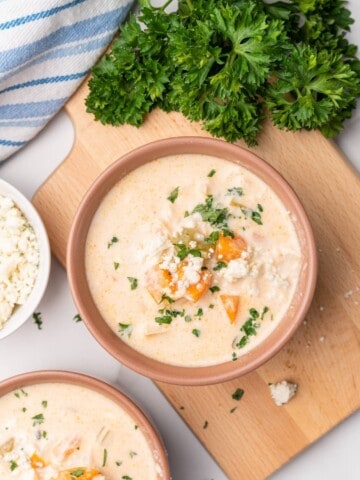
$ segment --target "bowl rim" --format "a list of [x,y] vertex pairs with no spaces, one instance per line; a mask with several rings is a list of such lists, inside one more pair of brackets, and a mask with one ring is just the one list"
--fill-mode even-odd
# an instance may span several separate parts
[[39,251],[39,269],[35,283],[31,292],[23,305],[19,306],[0,330],[0,341],[13,333],[25,323],[29,319],[36,309],[45,294],[49,279],[51,266],[51,253],[49,241],[45,226],[38,212],[31,202],[15,187],[7,181],[0,179],[0,195],[7,196],[15,203],[34,229],[38,241]]
[[[116,359],[131,369],[156,381],[179,385],[208,385],[232,380],[253,371],[275,355],[293,335],[302,322],[310,306],[315,290],[317,275],[317,254],[315,240],[309,219],[296,193],[280,173],[255,154],[237,145],[228,143],[222,140],[204,137],[185,137],[161,139],[141,146],[123,155],[104,170],[94,181],[83,198],[74,217],[68,241],[66,262],[68,279],[73,299],[86,326],[97,341]],[[282,193],[292,206],[291,212],[296,216],[297,226],[301,225],[305,240],[307,265],[305,273],[301,272],[304,277],[303,290],[300,295],[299,305],[290,323],[280,330],[279,325],[255,347],[239,357],[237,361],[203,367],[185,367],[166,364],[152,359],[131,348],[117,336],[102,319],[101,329],[93,319],[100,315],[89,292],[84,265],[84,250],[81,245],[81,240],[85,230],[85,241],[89,225],[100,202],[94,201],[94,195],[101,195],[101,200],[113,186],[131,171],[148,162],[157,158],[180,153],[203,153],[220,157],[242,165],[267,183],[279,197]],[[220,371],[219,365],[231,364],[226,372]],[[92,218],[86,218],[93,209]],[[95,202],[97,208],[92,208]],[[106,188],[108,182],[111,186]]]
[[120,390],[106,382],[95,377],[85,374],[77,372],[64,370],[38,370],[24,373],[10,377],[0,382],[0,397],[17,389],[33,385],[48,383],[55,383],[77,385],[94,391],[103,395],[107,398],[113,401],[124,410],[139,424],[148,444],[150,445],[155,462],[160,466],[162,472],[161,480],[170,480],[170,470],[167,452],[160,435],[155,425],[138,405],[128,396]]

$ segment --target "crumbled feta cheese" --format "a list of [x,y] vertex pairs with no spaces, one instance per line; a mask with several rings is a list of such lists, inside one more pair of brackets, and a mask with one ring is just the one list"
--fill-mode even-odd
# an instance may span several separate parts
[[353,290],[350,290],[344,293],[344,298],[350,298],[353,294]]
[[265,263],[265,268],[266,272],[264,278],[265,276],[265,279],[281,287],[285,288],[289,287],[289,283],[288,279],[281,275],[278,271],[277,267],[270,262],[270,261]]
[[283,381],[275,384],[269,384],[271,395],[276,405],[280,406],[285,404],[289,402],[291,398],[293,398],[297,391],[298,385],[287,381]]
[[0,329],[11,316],[16,305],[23,305],[27,299],[33,288],[38,274],[39,264],[39,245],[34,231],[32,227],[21,211],[10,198],[0,195]]
[[242,258],[232,260],[228,263],[227,267],[219,271],[219,273],[227,282],[231,283],[245,277],[249,274],[249,265],[247,261]]
[[203,264],[203,257],[195,257],[192,255],[188,255],[186,264],[184,264],[182,281],[188,284],[187,286],[198,283],[200,279],[200,274],[201,268]]
[[183,218],[180,224],[180,228],[185,229],[193,229],[197,228],[199,223],[202,222],[202,218],[200,213],[196,212],[184,218]]
[[148,266],[152,266],[158,262],[162,253],[171,246],[171,244],[166,234],[159,226],[159,229],[154,229],[150,232],[147,231],[140,234],[140,238],[146,238],[146,241],[142,242],[137,249],[135,257],[138,263],[144,264]]

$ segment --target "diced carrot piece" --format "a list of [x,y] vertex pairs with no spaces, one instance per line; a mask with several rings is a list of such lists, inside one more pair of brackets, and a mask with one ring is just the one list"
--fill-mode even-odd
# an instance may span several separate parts
[[93,469],[89,469],[81,467],[75,467],[77,468],[73,468],[59,472],[58,476],[57,476],[56,480],[74,480],[74,479],[76,475],[76,479],[83,480],[92,480],[101,473],[99,470]]
[[33,453],[30,458],[30,460],[31,468],[34,469],[44,468],[47,464],[44,459],[37,454],[38,453]]
[[228,262],[235,259],[240,258],[243,251],[247,250],[247,245],[245,241],[242,237],[238,236],[233,238],[226,236],[221,235],[218,240],[216,244],[215,253],[215,260],[220,261]]
[[189,285],[189,287],[187,288],[185,297],[191,301],[196,302],[205,294],[209,287],[211,283],[212,277],[211,273],[205,270],[200,272],[200,279],[197,283]]
[[240,301],[240,297],[238,296],[232,295],[228,295],[222,294],[224,295],[220,295],[220,298],[231,324],[233,324],[235,321],[238,312]]
[[172,278],[171,273],[167,270],[162,269],[157,265],[147,273],[146,281],[147,289],[154,300],[158,303],[160,302],[165,288],[169,288],[173,293],[175,290],[175,286],[171,285]]

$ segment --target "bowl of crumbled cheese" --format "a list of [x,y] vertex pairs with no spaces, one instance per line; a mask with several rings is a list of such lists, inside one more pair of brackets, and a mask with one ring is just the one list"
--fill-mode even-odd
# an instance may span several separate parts
[[48,281],[50,269],[51,256],[48,238],[43,222],[33,206],[15,187],[0,179],[0,339],[4,338],[20,327],[33,313],[44,294]]

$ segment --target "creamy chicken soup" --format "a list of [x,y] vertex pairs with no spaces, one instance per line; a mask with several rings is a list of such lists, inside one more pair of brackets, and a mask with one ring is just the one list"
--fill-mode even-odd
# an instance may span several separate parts
[[92,390],[74,385],[56,383],[34,385],[12,392],[0,398],[0,478],[22,480],[130,480],[157,480],[162,477],[157,473],[159,468],[156,464],[155,458],[156,452],[152,452],[141,429],[131,416],[110,399]]
[[184,154],[161,158],[146,164],[131,172],[112,188],[103,200],[94,217],[88,233],[85,258],[88,281],[93,298],[103,318],[122,340],[145,355],[169,364],[193,367],[212,365],[234,360],[256,346],[276,327],[291,306],[302,265],[301,249],[291,216],[275,193],[259,178],[246,169],[232,162],[212,156]]

